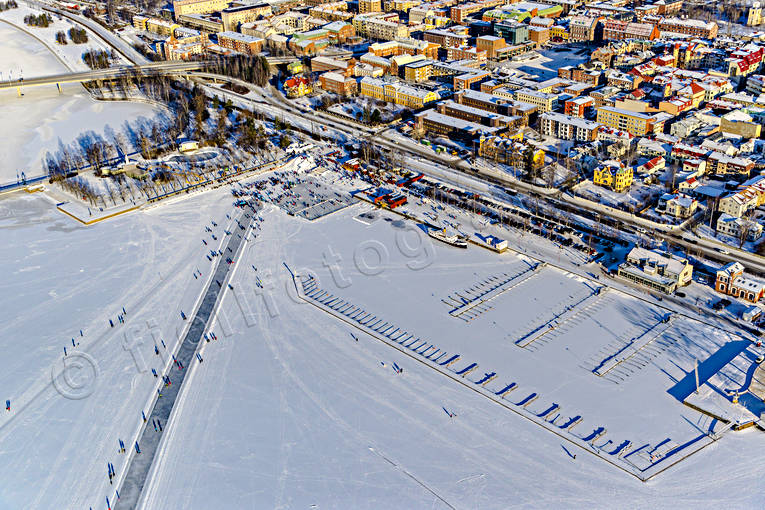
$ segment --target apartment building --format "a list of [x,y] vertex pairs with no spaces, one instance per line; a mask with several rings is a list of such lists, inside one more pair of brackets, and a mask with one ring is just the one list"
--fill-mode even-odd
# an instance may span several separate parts
[[535,48],[539,48],[546,44],[550,40],[549,29],[547,28],[532,26],[530,26],[528,30],[529,30],[529,39],[535,46]]
[[739,174],[748,175],[754,168],[754,161],[748,158],[742,157],[734,157],[714,150],[707,159],[707,171],[716,175]]
[[564,104],[564,114],[575,117],[584,118],[586,113],[594,109],[594,99],[588,96],[581,96],[568,100],[566,100]]
[[170,36],[174,34],[175,29],[179,28],[181,26],[179,24],[157,18],[148,18],[145,22],[145,30],[159,35],[166,36]]
[[[386,40],[403,39],[409,37],[409,28],[405,25],[401,24],[396,21],[390,21],[387,15],[361,14],[354,17],[352,23],[357,35],[373,39]],[[398,20],[397,15],[390,18]]]
[[413,109],[418,109],[439,99],[437,92],[417,88],[398,82],[384,81],[380,79],[369,77],[363,77],[360,82],[360,93],[361,95],[388,102],[392,102]]
[[519,101],[535,105],[540,113],[550,112],[558,107],[558,94],[540,92],[526,88],[522,88],[514,92],[514,98]]
[[660,35],[659,29],[656,25],[649,23],[635,23],[614,19],[607,19],[604,25],[603,40],[618,40],[633,39],[650,40],[657,39]]
[[453,22],[459,24],[469,16],[473,14],[505,4],[505,0],[486,0],[478,2],[470,2],[450,7],[450,17]]
[[610,106],[602,106],[597,109],[597,122],[604,125],[620,130],[626,131],[635,136],[642,136],[654,132],[655,126],[655,118],[651,115],[644,113],[631,111],[621,108]]
[[264,43],[264,39],[235,32],[222,32],[217,35],[218,43],[221,47],[233,50],[248,55],[255,55],[261,52]]
[[736,218],[741,217],[758,206],[758,201],[759,197],[757,192],[751,189],[747,188],[727,195],[719,199],[717,210],[722,213],[724,213]]
[[359,13],[366,13],[381,12],[383,11],[382,4],[381,0],[358,0],[358,5]]
[[424,60],[417,60],[403,65],[404,71],[404,77],[407,82],[421,82],[429,80],[433,72],[433,66],[435,61],[426,59]]
[[485,50],[480,50],[475,47],[468,46],[466,47],[451,47],[447,49],[447,60],[473,60],[483,64],[487,59],[487,54]]
[[553,112],[541,113],[540,120],[540,126],[542,134],[565,140],[572,140],[580,142],[590,142],[596,140],[600,124],[577,117]]
[[221,10],[221,19],[223,23],[223,27],[224,31],[237,31],[240,24],[246,23],[254,21],[261,16],[269,16],[272,14],[271,5],[264,3],[243,5],[235,7],[229,7]]
[[716,225],[716,231],[723,234],[738,240],[742,235],[748,242],[754,242],[760,239],[763,233],[763,226],[755,220],[734,217],[728,214],[724,213],[719,215]]
[[[195,14],[177,16],[177,21],[185,26],[210,34],[217,33],[223,31],[223,24],[221,18],[209,15]],[[135,24],[135,17],[134,15],[134,26]]]
[[451,99],[437,103],[436,110],[441,114],[491,127],[503,127],[508,128],[518,126],[520,121],[519,117],[512,117],[494,113],[457,103]]
[[459,138],[468,141],[473,140],[481,136],[497,134],[506,128],[494,127],[489,127],[481,124],[442,114],[432,110],[428,110],[415,115],[415,123],[417,129],[427,133],[442,136]]
[[717,23],[712,21],[708,22],[688,18],[684,19],[673,17],[668,18],[663,18],[658,25],[659,30],[663,32],[670,32],[676,34],[683,34],[706,39],[714,39],[717,35],[718,31],[718,27]]
[[411,39],[409,40],[395,40],[370,44],[368,50],[371,53],[376,56],[383,57],[397,56],[406,54],[409,55],[422,55],[429,59],[438,59],[439,44]]
[[466,33],[457,32],[446,30],[435,29],[424,32],[422,36],[424,41],[437,44],[443,48],[458,47],[467,46],[470,39],[470,36]]
[[335,93],[344,96],[356,94],[358,84],[356,79],[344,75],[338,72],[327,72],[320,75],[319,80],[323,90]]
[[504,38],[491,35],[485,35],[476,38],[476,48],[486,52],[487,58],[492,59],[496,58],[501,50],[507,46],[506,42]]

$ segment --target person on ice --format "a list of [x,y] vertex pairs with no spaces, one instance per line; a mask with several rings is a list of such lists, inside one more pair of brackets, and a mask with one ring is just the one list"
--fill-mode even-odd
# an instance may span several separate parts
[[11,400],[6,400],[6,410],[9,411],[10,411],[11,406],[10,401]]
[[138,441],[135,442],[135,447],[136,453],[140,454],[141,453]]
[[143,422],[146,423],[147,419],[143,410],[141,411]]
[[120,439],[118,439],[120,447],[120,451],[121,453],[125,453],[125,447],[124,442]]
[[203,359],[199,353],[196,353],[196,356],[200,363],[203,362]]
[[158,347],[155,343],[155,355],[159,355],[159,352]]
[[158,375],[155,369],[153,367],[152,369],[151,368],[152,372],[152,373],[155,378],[159,377],[158,376]]

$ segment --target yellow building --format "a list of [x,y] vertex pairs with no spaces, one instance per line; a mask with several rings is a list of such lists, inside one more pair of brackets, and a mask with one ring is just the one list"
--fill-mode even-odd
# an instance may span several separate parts
[[272,12],[272,7],[268,4],[248,4],[246,5],[225,8],[221,12],[221,18],[224,31],[237,31],[241,24],[252,22],[256,20],[261,16],[266,17],[270,16]]
[[603,106],[597,109],[597,122],[612,128],[628,132],[634,136],[643,136],[654,131],[654,118],[644,113],[631,111],[626,109],[608,106]]
[[230,0],[175,0],[173,3],[174,15],[176,18],[181,15],[190,14],[203,14],[222,11],[224,9],[228,7]]
[[382,4],[381,0],[359,0],[358,5],[359,13],[382,12]]
[[405,80],[411,82],[421,82],[430,79],[432,72],[433,62],[429,60],[423,60],[425,61],[413,62],[405,67]]
[[360,95],[404,106],[411,109],[418,109],[439,99],[438,93],[413,87],[397,82],[388,82],[378,79],[370,77],[364,77],[361,81]]
[[532,104],[537,106],[540,113],[549,112],[557,108],[558,104],[558,95],[529,89],[520,89],[515,92],[515,100]]
[[294,77],[285,81],[284,86],[288,97],[293,98],[300,97],[312,93],[312,87],[310,82],[307,78],[301,77]]
[[633,172],[631,167],[617,161],[612,160],[604,162],[594,170],[594,174],[593,181],[596,185],[609,188],[617,192],[621,192],[629,189],[633,182]]
[[388,10],[407,12],[413,8],[421,4],[420,0],[390,0],[390,4],[391,9]]
[[352,22],[356,35],[379,40],[389,41],[399,39],[403,39],[409,37],[409,29],[406,25],[385,19],[378,14],[359,14],[353,18]]
[[172,36],[176,29],[180,27],[178,24],[157,18],[148,18],[146,21],[146,30],[160,35],[167,36]]
[[762,22],[762,12],[761,5],[759,1],[754,1],[748,8],[746,14],[747,20],[745,25],[752,26],[759,26]]
[[136,15],[134,16],[133,17],[133,25],[137,30],[146,31],[147,29],[147,24],[148,18],[144,16]]
[[549,35],[550,39],[557,40],[555,39],[559,38],[565,41],[569,39],[569,33],[565,27],[557,25],[552,25],[549,30]]

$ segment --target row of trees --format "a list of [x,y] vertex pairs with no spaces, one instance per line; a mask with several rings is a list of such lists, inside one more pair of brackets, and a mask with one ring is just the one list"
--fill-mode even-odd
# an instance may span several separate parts
[[10,0],[5,2],[0,2],[0,12],[2,12],[11,9],[17,8],[18,6],[17,2],[14,0]]
[[206,67],[206,71],[228,76],[261,86],[265,86],[268,82],[271,75],[271,68],[265,56],[234,55],[217,58]]
[[78,44],[87,43],[88,39],[87,33],[85,29],[75,27],[71,27],[68,32],[69,36],[73,43]]
[[[69,35],[69,39],[75,44],[80,44],[84,43],[88,41],[88,37],[86,31],[83,29],[76,28],[72,28],[68,31]],[[58,44],[62,45],[66,45],[68,42],[66,33],[63,31],[58,31],[55,35],[55,39]],[[89,58],[93,59],[93,55]]]
[[24,17],[24,21],[27,25],[36,27],[47,28],[53,21],[49,14],[44,13],[37,15],[28,15]]
[[116,59],[116,55],[113,50],[109,51],[103,50],[90,49],[82,54],[83,60],[90,69],[104,69],[110,67],[111,60]]

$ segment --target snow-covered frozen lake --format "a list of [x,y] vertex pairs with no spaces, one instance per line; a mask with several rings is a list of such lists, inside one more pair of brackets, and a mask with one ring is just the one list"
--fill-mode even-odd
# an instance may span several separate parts
[[[757,455],[743,453],[743,441],[765,444],[761,432],[724,439],[653,482],[642,483],[598,458],[609,454],[587,452],[449,380],[347,324],[289,295],[286,285],[291,281],[282,263],[299,272],[316,274],[325,287],[407,330],[480,363],[480,373],[466,377],[476,381],[488,369],[497,369],[505,382],[516,381],[520,387],[509,400],[517,401],[537,389],[545,402],[532,407],[538,411],[553,401],[561,404],[568,417],[581,412],[590,431],[599,423],[610,431],[598,444],[616,436],[658,445],[697,436],[709,422],[665,393],[683,373],[667,360],[688,366],[680,352],[698,353],[689,345],[716,334],[679,322],[673,334],[686,340],[667,341],[650,354],[649,368],[633,368],[624,385],[596,377],[586,360],[630,328],[654,320],[658,312],[626,295],[606,293],[598,314],[587,313],[528,352],[515,346],[509,335],[585,284],[549,268],[538,275],[536,283],[510,291],[471,324],[449,316],[441,298],[447,290],[465,289],[487,273],[516,271],[525,263],[515,255],[498,256],[472,247],[466,251],[435,244],[429,255],[416,251],[414,238],[402,251],[395,240],[404,227],[399,220],[364,223],[354,218],[368,206],[357,205],[310,224],[274,208],[263,211],[263,228],[241,262],[232,282],[237,290],[225,296],[220,322],[214,327],[221,340],[203,346],[204,364],[195,364],[181,404],[173,418],[174,434],[161,451],[162,461],[154,470],[141,508],[206,508],[217,505],[247,508],[570,508],[573,502],[584,507],[644,508],[658,504],[685,508],[697,501],[729,501],[731,492],[742,509],[755,500],[757,491],[743,491],[757,478],[742,466],[754,467]],[[419,270],[405,265],[428,256],[433,263]],[[271,303],[255,288],[255,277],[261,280]],[[402,375],[391,370],[393,362],[405,369]],[[729,471],[709,467],[724,462]]]
[[[55,153],[61,144],[69,145],[83,135],[94,132],[108,139],[110,133],[122,133],[127,125],[131,125],[134,130],[161,112],[153,105],[139,102],[101,102],[93,100],[81,85],[74,84],[63,85],[63,94],[59,93],[54,85],[22,89],[23,97],[18,97],[16,90],[5,90],[0,92],[0,150],[4,156],[0,166],[0,185],[16,182],[23,171],[27,178],[43,175],[42,163],[47,152]],[[16,78],[23,72],[24,77],[41,76],[66,72],[67,68],[38,41],[25,33],[4,23],[0,23],[0,70],[3,79]]]
[[[413,223],[385,211],[360,217],[370,206],[361,202],[311,222],[268,204],[260,214],[263,220],[232,271],[233,290],[226,290],[213,330],[219,340],[200,345],[204,363],[192,363],[148,479],[141,508],[476,508],[687,508],[701,502],[748,509],[762,498],[759,447],[765,446],[765,435],[755,429],[728,434],[646,484],[612,464],[622,462],[613,452],[623,440],[632,440],[635,465],[650,462],[639,451],[663,451],[705,435],[711,420],[680,403],[695,357],[706,367],[721,354],[737,356],[715,379],[703,383],[700,399],[740,383],[751,362],[740,338],[681,316],[664,325],[661,307],[615,289],[592,295],[600,283],[548,265],[526,274],[512,287],[482,304],[454,312],[483,291],[482,283],[496,276],[522,274],[534,260],[512,251],[499,255],[474,246],[462,251],[414,234]],[[58,212],[45,195],[20,193],[0,197],[0,232],[7,245],[0,263],[7,270],[0,287],[2,357],[0,385],[13,408],[0,416],[0,508],[105,508],[104,496],[114,498],[104,467],[110,461],[122,477],[128,457],[117,452],[118,438],[131,445],[158,384],[149,369],[163,367],[181,325],[180,310],[192,310],[210,272],[209,249],[224,238],[233,199],[227,185],[84,227]],[[462,355],[452,372],[475,362],[479,368],[463,378],[449,378],[406,349],[397,349],[298,298],[284,263],[300,274],[315,274],[324,288],[448,352]],[[631,339],[645,337],[652,341],[637,355],[599,377],[592,372]],[[556,435],[532,417],[554,403],[561,406],[555,425],[581,414],[582,424]],[[60,368],[66,358],[84,365],[66,387],[51,372]],[[519,386],[500,403],[482,394],[514,381]],[[580,438],[602,425],[608,432],[590,446]],[[527,335],[552,320],[555,328],[538,337]],[[522,410],[517,404],[534,391],[540,399]],[[128,322],[109,327],[124,305]],[[484,386],[475,383],[489,370],[498,376]],[[576,302],[572,313],[560,307]]]

